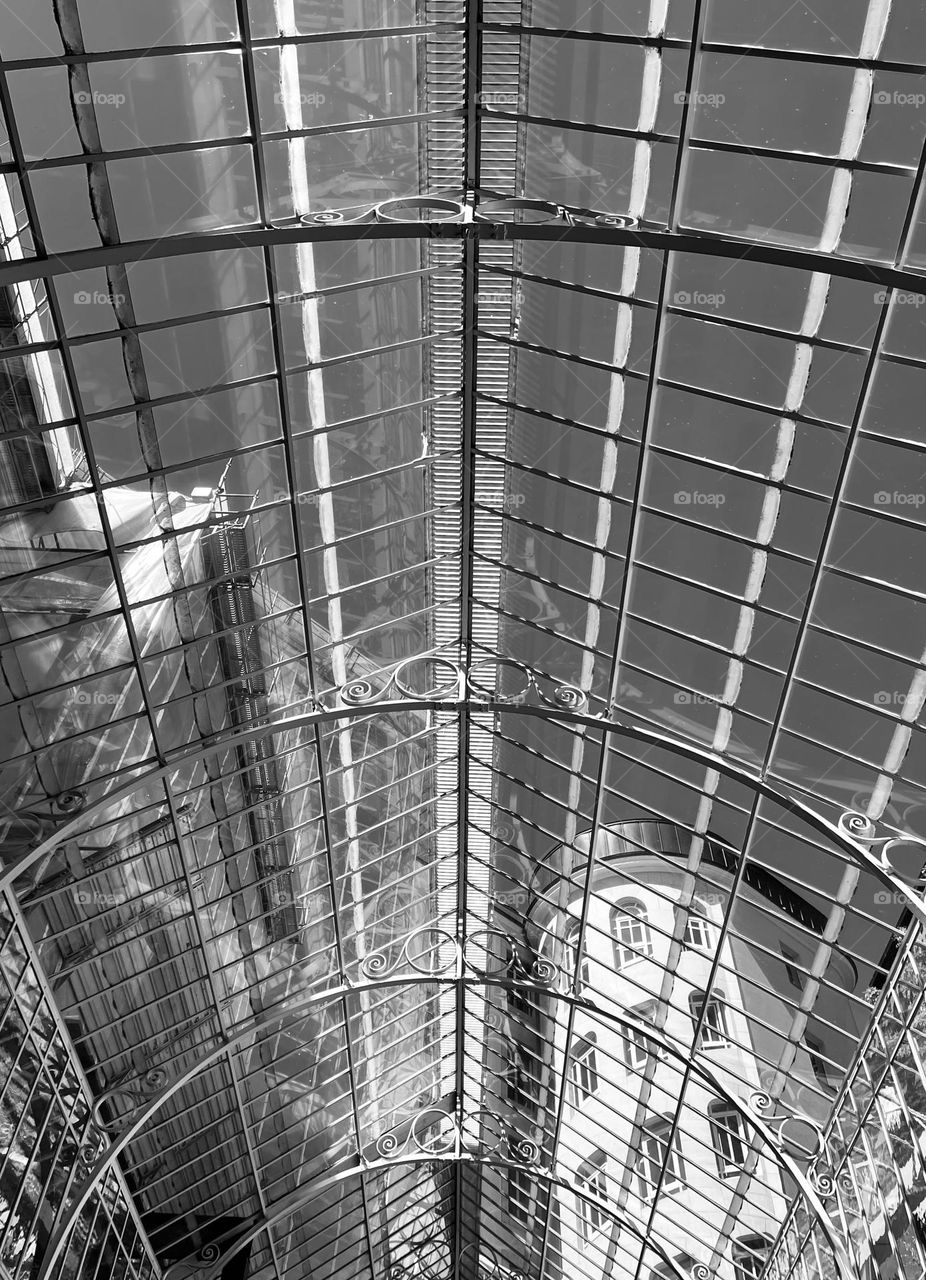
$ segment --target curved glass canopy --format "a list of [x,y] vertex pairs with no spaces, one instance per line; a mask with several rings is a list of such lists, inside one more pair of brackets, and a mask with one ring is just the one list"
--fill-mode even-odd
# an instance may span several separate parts
[[926,17],[907,0],[164,0],[36,0],[0,9],[0,870],[0,1277],[4,1280],[599,1280],[920,1280],[926,1266],[926,1023],[923,1018],[926,831],[923,394],[926,389]]

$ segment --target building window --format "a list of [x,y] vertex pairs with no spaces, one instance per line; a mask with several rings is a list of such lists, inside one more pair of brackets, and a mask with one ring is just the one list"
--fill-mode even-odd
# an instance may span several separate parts
[[[576,1186],[582,1192],[601,1201],[607,1200],[606,1156],[603,1151],[597,1150],[591,1158],[580,1166],[576,1179]],[[606,1228],[608,1221],[607,1212],[602,1206],[581,1196],[577,1196],[577,1205],[583,1243],[588,1244],[595,1235]]]
[[672,1127],[670,1120],[657,1118],[647,1122],[642,1131],[639,1154],[637,1160],[637,1174],[640,1198],[646,1200],[653,1197],[664,1165],[666,1170],[660,1187],[663,1192],[679,1191],[684,1185],[684,1165],[678,1144],[679,1138],[677,1129],[670,1147],[669,1137]]
[[797,952],[783,943],[779,943],[779,948],[789,982],[799,991],[803,991],[805,984],[805,976],[799,967],[801,957]]
[[703,1012],[703,1020],[701,1027],[700,1048],[720,1047],[729,1044],[725,1009],[722,992],[713,993],[709,1000],[703,991],[694,993],[689,1000],[691,1017],[696,1031]]
[[[653,1049],[653,1042],[648,1040],[642,1033],[626,1026],[623,1030],[623,1055],[625,1064],[630,1071],[642,1071]],[[654,1022],[656,1002],[650,1002],[645,1005],[628,1011],[641,1020],[649,1022]]]
[[598,1087],[598,1080],[596,1050],[596,1038],[592,1032],[575,1044],[570,1071],[570,1086],[572,1105],[577,1108],[590,1096],[596,1092]]
[[744,1238],[733,1243],[732,1252],[735,1280],[758,1280],[764,1270],[770,1251],[770,1242],[766,1237],[757,1235]]
[[727,1103],[722,1101],[710,1104],[709,1117],[714,1148],[720,1176],[726,1178],[737,1175],[744,1166],[748,1151],[742,1117],[738,1111]]
[[651,934],[644,905],[636,900],[628,900],[614,906],[611,911],[611,926],[616,969],[621,969],[635,961],[653,954]]
[[[570,974],[575,974],[577,965],[577,951],[580,922],[578,918],[570,918],[566,928],[563,941],[564,949],[564,961]],[[580,970],[578,976],[578,989],[579,993],[590,984],[589,960],[584,944]]]
[[511,1046],[506,1072],[507,1098],[509,1105],[524,1110],[528,1110],[537,1103],[539,1095],[539,1079],[534,1076],[520,1049],[516,1046]]
[[508,1207],[511,1218],[525,1225],[529,1224],[531,1216],[531,1210],[530,1206],[532,1183],[531,1176],[526,1170],[511,1168],[508,1173]]
[[829,1074],[829,1065],[826,1060],[824,1046],[821,1041],[810,1035],[805,1034],[803,1042],[809,1056],[814,1075],[817,1081],[824,1090],[831,1092],[834,1087]]
[[692,914],[696,911],[704,912],[705,908],[695,899],[689,909],[683,942],[686,947],[709,951],[713,948],[713,931],[709,922],[700,915]]

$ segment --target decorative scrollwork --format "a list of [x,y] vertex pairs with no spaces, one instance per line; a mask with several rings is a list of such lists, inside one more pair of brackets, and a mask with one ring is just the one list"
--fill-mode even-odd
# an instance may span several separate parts
[[17,810],[9,808],[0,801],[0,846],[33,847],[45,840],[61,825],[81,812],[86,805],[87,797],[83,791],[72,788],[50,797],[46,800],[47,808],[35,807]]
[[485,1107],[458,1115],[436,1107],[428,1107],[377,1139],[374,1146],[377,1155],[385,1160],[417,1154],[436,1157],[466,1155],[472,1157],[485,1158],[499,1155],[520,1164],[539,1165],[542,1152],[538,1144],[510,1127],[508,1120]]
[[81,1164],[88,1166],[92,1166],[101,1154],[106,1144],[105,1135],[97,1125],[90,1123],[85,1132],[78,1153],[78,1158]]
[[569,710],[580,710],[587,700],[585,693],[576,686],[562,684],[555,687],[553,694],[553,700],[555,704]]
[[464,970],[482,977],[505,978],[543,988],[552,988],[563,975],[558,966],[548,959],[530,954],[525,957],[523,944],[519,944],[513,936],[501,930],[488,928],[475,931],[468,935],[463,951]]
[[[431,224],[431,234],[440,235],[444,224],[469,221],[470,210],[453,191],[405,197],[393,197],[377,202],[366,201],[339,209],[328,209],[300,215],[297,221],[306,226],[316,226],[347,221],[360,223],[425,221]],[[472,211],[473,221],[484,224],[488,234],[503,238],[511,222],[548,223],[565,223],[569,225],[590,225],[613,229],[631,229],[639,225],[638,220],[631,215],[577,207],[531,197],[493,197],[480,199]]]
[[[878,856],[882,869],[897,882],[900,889],[907,893],[914,889],[922,892],[926,883],[924,868],[926,864],[926,840],[884,822],[878,824],[865,815],[855,811],[846,811],[839,817],[838,826],[840,830]],[[912,866],[898,865],[902,853]]]
[[558,967],[550,960],[543,958],[539,958],[534,960],[530,968],[529,975],[532,980],[542,986],[550,987],[554,985],[560,974]]
[[781,1109],[780,1102],[776,1103],[769,1092],[761,1090],[752,1093],[748,1100],[751,1108],[761,1115],[766,1125],[772,1130],[781,1151],[799,1165],[804,1164],[810,1166],[808,1174],[811,1183],[821,1196],[835,1195],[835,1188],[824,1164],[820,1162],[826,1151],[824,1131],[816,1121],[804,1113],[790,1109]]
[[830,1198],[836,1195],[836,1181],[832,1174],[829,1170],[821,1169],[817,1169],[810,1175],[811,1181],[815,1189],[822,1198]]
[[[93,1108],[93,1119],[95,1124],[109,1135],[118,1134],[131,1123],[135,1112],[150,1102],[153,1095],[159,1092],[169,1083],[170,1072],[165,1067],[152,1067],[142,1076],[134,1081],[114,1085],[97,1099]],[[101,1114],[103,1109],[119,1103],[129,1103],[129,1109],[122,1114],[108,1120]]]
[[447,930],[435,925],[428,925],[413,931],[384,948],[369,952],[359,963],[359,976],[365,980],[389,979],[397,975],[436,977],[447,977],[464,973],[492,979],[507,979],[545,990],[554,989],[565,977],[560,968],[549,959],[537,956],[507,932],[491,928],[477,930],[467,936],[463,944]]
[[363,679],[351,680],[340,689],[341,700],[351,705],[360,705],[376,701],[383,695],[382,691],[377,691],[369,680]]
[[391,976],[405,967],[413,973],[427,976],[450,975],[458,970],[461,951],[460,946],[454,935],[439,926],[428,925],[413,931],[387,948],[369,952],[360,962],[359,968],[362,978],[374,980]]
[[198,1252],[197,1257],[199,1261],[207,1264],[216,1261],[221,1255],[221,1248],[216,1243],[206,1243]]
[[711,1280],[712,1273],[708,1267],[703,1263],[699,1263],[691,1268],[691,1273],[692,1280]]
[[[580,687],[564,682],[555,682],[521,662],[502,656],[481,658],[467,667],[442,653],[426,653],[402,660],[392,671],[377,672],[373,677],[358,677],[344,684],[339,691],[340,701],[351,706],[372,705],[393,696],[411,700],[428,699],[460,701],[467,692],[476,700],[493,701],[518,706],[533,698],[545,706],[564,711],[581,711],[586,705],[589,697]],[[512,673],[516,676],[515,688],[506,690],[497,688],[502,672]],[[429,663],[432,669],[432,680],[423,687],[415,677]]]
[[509,1139],[509,1145],[514,1158],[525,1164],[538,1164],[540,1156],[540,1149],[537,1143],[529,1139],[520,1137],[513,1139]]
[[52,801],[52,806],[59,813],[71,816],[81,811],[85,805],[86,801],[85,793],[78,789],[72,789],[59,793]]
[[[493,1246],[485,1240],[481,1240],[478,1245],[470,1244],[464,1246],[460,1253],[461,1262],[470,1254],[475,1254],[475,1274],[478,1280],[526,1280],[525,1273],[518,1269],[512,1269],[502,1261]],[[472,1266],[460,1269],[462,1274],[471,1274],[473,1270]]]
[[384,1158],[388,1158],[396,1154],[401,1146],[398,1137],[393,1133],[387,1133],[380,1136],[375,1143],[375,1148],[378,1154]]

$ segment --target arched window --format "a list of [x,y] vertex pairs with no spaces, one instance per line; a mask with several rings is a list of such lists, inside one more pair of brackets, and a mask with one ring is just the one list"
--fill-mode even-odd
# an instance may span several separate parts
[[758,1280],[766,1264],[772,1243],[768,1238],[760,1235],[752,1235],[733,1243],[732,1252],[735,1280]]
[[746,1161],[748,1150],[748,1142],[745,1132],[743,1118],[737,1110],[725,1101],[716,1101],[709,1106],[709,1117],[714,1148],[720,1176],[725,1178],[738,1176]]
[[699,899],[695,898],[690,905],[685,930],[683,942],[686,947],[709,951],[713,949],[713,942],[714,938],[713,929],[707,918],[707,909]]
[[696,1032],[703,1010],[703,1022],[701,1026],[700,1048],[722,1047],[729,1043],[723,991],[715,991],[708,1000],[705,992],[699,991],[692,994],[689,999],[690,1014]]
[[653,955],[652,939],[645,906],[639,900],[626,900],[612,907],[610,915],[611,928],[616,969],[621,969],[634,961]]
[[598,1089],[597,1044],[595,1035],[591,1032],[575,1043],[570,1070],[570,1089],[572,1105],[577,1108]]
[[677,1128],[671,1146],[668,1139],[673,1127],[668,1118],[654,1117],[646,1122],[642,1131],[636,1167],[640,1199],[647,1200],[653,1197],[664,1166],[665,1171],[660,1190],[668,1193],[682,1189],[684,1185],[685,1171],[679,1144],[679,1136]]
[[[576,1185],[579,1190],[600,1200],[607,1200],[606,1154],[600,1148],[586,1161],[580,1166],[576,1178]],[[581,1232],[584,1244],[588,1244],[596,1234],[605,1229],[608,1223],[608,1215],[604,1208],[582,1196],[576,1196],[577,1206]]]

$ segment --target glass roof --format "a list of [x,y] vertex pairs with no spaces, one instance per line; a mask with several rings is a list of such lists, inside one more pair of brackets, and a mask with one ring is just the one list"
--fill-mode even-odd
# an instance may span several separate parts
[[[918,1279],[926,1266],[924,1104],[921,1026],[926,820],[923,395],[926,390],[926,16],[908,0],[164,0],[38,0],[0,8],[0,848],[3,876],[0,1025],[28,1029],[29,1053],[0,1048],[0,1276],[5,1280],[103,1276],[260,1280],[686,1280]],[[42,1156],[41,1123],[12,1124],[20,1071],[52,1070],[73,1095],[58,1147]],[[99,1224],[122,1221],[118,1262],[93,1261]]]

